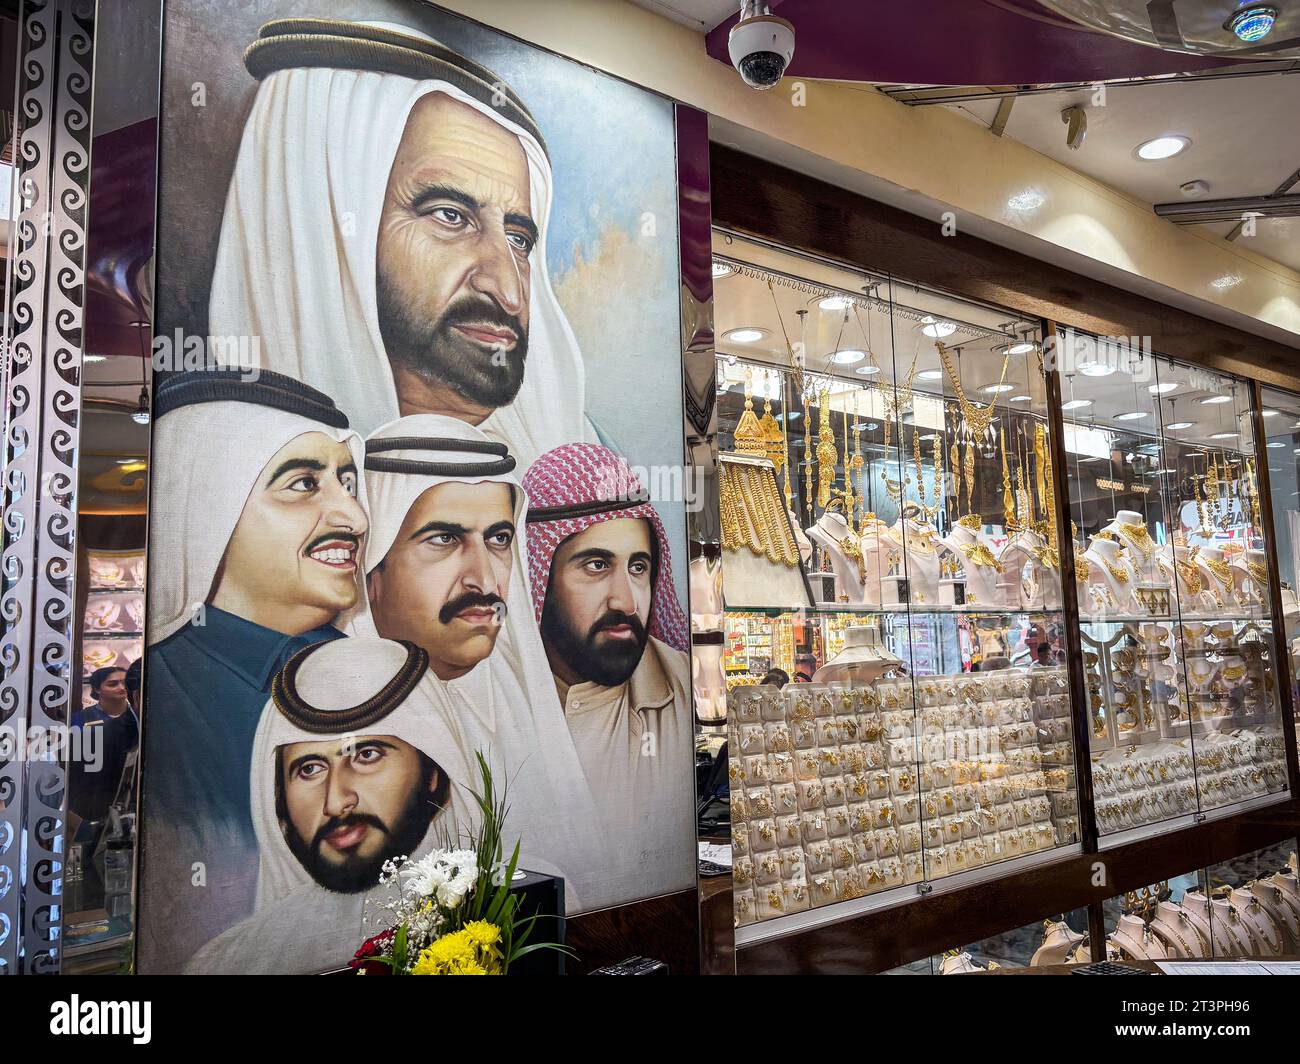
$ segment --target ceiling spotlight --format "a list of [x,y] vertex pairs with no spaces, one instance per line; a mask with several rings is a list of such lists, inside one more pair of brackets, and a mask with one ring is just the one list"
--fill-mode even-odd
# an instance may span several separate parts
[[1150,416],[1146,411],[1132,411],[1115,415],[1113,420],[1120,421],[1129,421],[1141,419]]
[[1116,367],[1106,362],[1096,361],[1088,361],[1075,366],[1078,371],[1086,376],[1095,377],[1102,377],[1110,375],[1116,372]]
[[1032,400],[1032,397],[1028,395],[1018,395],[1010,397],[1009,402],[1028,402]]
[[1185,182],[1179,186],[1180,193],[1185,197],[1191,199],[1198,199],[1203,197],[1209,192],[1209,185],[1205,180],[1195,179]]
[[1242,283],[1242,278],[1236,275],[1229,274],[1218,277],[1210,282],[1211,287],[1221,291],[1234,287]]
[[854,372],[860,375],[868,376],[876,374],[880,372],[880,368],[872,363],[867,365],[858,367]]
[[921,331],[926,335],[932,338],[941,338],[946,337],[956,332],[957,327],[954,323],[937,320],[930,316],[926,316],[922,321]]
[[1151,394],[1166,394],[1175,390],[1179,387],[1179,382],[1170,381],[1168,382],[1162,382],[1148,386],[1148,392]]
[[1062,409],[1067,410],[1080,409],[1092,405],[1093,401],[1088,399],[1072,399],[1062,404]]
[[1215,395],[1200,400],[1201,405],[1215,405],[1230,402],[1232,397],[1228,395]]
[[1158,161],[1173,157],[1186,149],[1191,143],[1190,139],[1184,136],[1176,135],[1156,137],[1141,144],[1135,150],[1138,158],[1148,161]]
[[916,379],[926,381],[935,381],[942,378],[942,370],[931,369],[918,372]]
[[853,305],[853,300],[848,297],[840,295],[833,295],[820,300],[818,304],[819,309],[826,311],[842,311],[846,310]]
[[867,357],[864,351],[848,349],[838,351],[830,356],[830,360],[837,365],[851,365],[861,361]]
[[1224,28],[1232,32],[1244,43],[1254,43],[1260,41],[1271,33],[1279,12],[1277,7],[1270,4],[1250,4],[1239,9],[1225,21]]
[[996,394],[1003,393],[1009,391],[1014,390],[1014,385],[1005,383],[998,383],[984,386],[981,390],[985,393]]
[[1276,416],[1280,414],[1280,411],[1273,409],[1266,409],[1262,412],[1262,416],[1267,417]]
[[83,363],[86,364],[100,363],[106,360],[106,356],[102,354],[88,353],[83,354]]
[[728,276],[733,272],[733,268],[728,264],[714,260],[712,264],[712,277],[716,280]]
[[150,421],[149,397],[147,389],[143,386],[139,395],[137,408],[131,415],[133,421],[141,425],[147,425]]
[[1285,442],[1279,441],[1269,442],[1266,446],[1269,448],[1277,449],[1286,446]]
[[1022,341],[1011,345],[1005,349],[1005,353],[1012,355],[1017,355],[1029,353],[1035,350],[1037,346],[1033,341]]
[[1236,439],[1237,434],[1233,432],[1220,432],[1209,436],[1210,439],[1218,440],[1231,439]]
[[746,327],[732,330],[724,334],[724,338],[731,341],[739,343],[752,343],[757,341],[766,335],[765,330],[752,327]]
[[1175,423],[1170,423],[1165,426],[1166,430],[1175,431],[1193,427],[1193,423],[1187,422],[1173,422]]

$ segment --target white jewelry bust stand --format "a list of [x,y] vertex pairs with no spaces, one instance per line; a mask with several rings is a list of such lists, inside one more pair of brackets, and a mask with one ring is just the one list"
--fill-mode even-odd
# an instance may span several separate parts
[[1145,584],[1160,583],[1159,575],[1155,563],[1158,547],[1148,534],[1141,537],[1135,537],[1122,530],[1121,525],[1140,526],[1145,532],[1145,521],[1143,515],[1134,511],[1121,510],[1116,512],[1115,517],[1102,531],[1115,536],[1118,542],[1126,546],[1133,561],[1133,567],[1140,582]]
[[691,626],[693,631],[707,631],[721,628],[723,611],[722,588],[722,566],[720,558],[711,559],[701,556],[691,560],[688,567],[691,612]]
[[[997,561],[973,530],[958,523],[947,536],[938,542],[950,554],[964,575],[966,586],[966,604],[978,608],[999,605],[1011,605],[1003,599],[999,584],[1003,571],[1002,563]],[[963,548],[970,549],[982,545],[993,564],[980,564],[974,557],[968,557]]]
[[909,589],[908,601],[914,606],[933,608],[938,602],[939,568],[940,561],[938,545],[934,530],[930,525],[905,517],[901,518],[885,532],[883,538],[894,547],[890,561],[897,564],[899,575],[907,577]]
[[878,607],[882,601],[882,580],[889,572],[897,555],[896,548],[884,535],[889,526],[869,512],[863,522],[860,542],[866,574],[865,604]]
[[[1034,529],[1023,529],[1013,535],[1003,549],[998,559],[1004,570],[999,577],[1000,600],[1004,605],[1026,609],[1059,609],[1061,605],[1061,588],[1059,571],[1044,564],[1040,559],[1047,545],[1046,540]],[[1027,579],[1025,573],[1027,568],[1029,572]]]
[[1063,921],[1047,922],[1043,941],[1031,958],[1029,967],[1033,967],[1065,963],[1071,951],[1084,940],[1085,936],[1074,931]]
[[696,644],[692,648],[692,686],[697,716],[702,723],[725,723],[727,715],[727,695],[726,680],[723,665],[723,644]]
[[[1081,597],[1087,596],[1080,604],[1081,611],[1094,616],[1101,614],[1132,614],[1136,609],[1133,591],[1138,575],[1126,556],[1130,553],[1114,541],[1094,536],[1084,556],[1089,566],[1088,582],[1080,585]],[[1111,568],[1126,575],[1128,580],[1118,578],[1111,572]],[[1092,587],[1103,589],[1098,593],[1091,592]]]
[[878,628],[866,625],[846,628],[844,635],[844,645],[840,652],[815,672],[813,683],[845,682],[853,686],[871,685],[901,664],[900,660],[886,649],[880,641]]
[[[1206,578],[1200,567],[1195,566],[1194,552],[1184,545],[1163,545],[1156,559],[1157,568],[1161,575],[1161,581],[1176,589],[1180,611],[1185,615],[1192,615],[1212,613],[1217,605],[1206,585]],[[1189,586],[1185,572],[1189,567],[1194,570],[1195,576],[1199,578],[1199,587],[1195,591]]]
[[865,564],[860,566],[859,561],[847,555],[842,544],[846,541],[860,548],[860,543],[842,516],[832,510],[822,514],[813,525],[806,530],[809,540],[822,547],[831,563],[842,600],[852,605],[861,605],[866,603],[866,579]]
[[1197,552],[1196,563],[1206,585],[1208,598],[1215,609],[1236,605],[1235,596],[1235,577],[1231,583],[1226,583],[1219,578],[1207,562],[1219,563],[1224,561],[1223,551],[1216,547],[1203,547]]
[[1252,566],[1267,573],[1267,558],[1263,551],[1256,550],[1246,550],[1230,564],[1234,579],[1234,589],[1239,602],[1249,606],[1267,606],[1269,590],[1266,576],[1262,583],[1256,580],[1251,571]]

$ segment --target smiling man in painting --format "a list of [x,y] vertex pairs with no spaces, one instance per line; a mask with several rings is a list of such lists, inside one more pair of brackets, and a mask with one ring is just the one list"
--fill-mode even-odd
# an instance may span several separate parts
[[143,798],[143,840],[151,856],[142,883],[144,901],[184,913],[161,943],[142,935],[141,947],[153,970],[173,970],[198,945],[251,911],[258,862],[247,785],[254,734],[274,677],[294,653],[311,644],[343,637],[336,623],[359,603],[361,552],[369,525],[360,497],[362,445],[332,401],[300,383],[267,371],[254,383],[233,372],[179,374],[160,383],[155,393],[150,556],[168,559],[151,570],[147,668],[148,758],[169,768],[146,776]]

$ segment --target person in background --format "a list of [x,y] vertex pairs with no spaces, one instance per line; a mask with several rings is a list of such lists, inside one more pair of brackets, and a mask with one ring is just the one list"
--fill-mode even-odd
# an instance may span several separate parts
[[[136,749],[139,739],[139,723],[128,699],[127,670],[112,665],[96,670],[90,677],[91,692],[96,702],[73,713],[71,727],[82,731],[80,744],[70,744],[71,751],[94,751],[98,756],[70,757],[68,769],[68,800],[69,822],[79,841],[91,841],[90,824],[104,821],[119,784],[128,756]],[[85,733],[92,728],[99,729],[99,734],[90,739]]]
[[142,658],[138,658],[129,665],[125,672],[125,684],[128,701],[138,720],[140,713],[140,696],[142,684]]
[[780,668],[771,668],[760,681],[760,685],[770,685],[782,688],[790,682],[790,675]]
[[1035,659],[1030,667],[1033,668],[1043,668],[1052,667],[1056,664],[1050,644],[1044,641],[1037,644]]

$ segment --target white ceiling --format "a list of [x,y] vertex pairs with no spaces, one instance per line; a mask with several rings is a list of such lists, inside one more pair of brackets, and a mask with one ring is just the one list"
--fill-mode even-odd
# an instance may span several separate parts
[[[1195,82],[1149,81],[1132,85],[1106,87],[1104,106],[1093,106],[1093,89],[1018,97],[1006,128],[1006,135],[1143,203],[1184,202],[1179,185],[1196,179],[1209,185],[1207,199],[1269,194],[1300,166],[1300,144],[1296,117],[1300,112],[1300,74]],[[1295,219],[1258,220],[1256,236],[1238,238],[1241,246],[1300,270],[1300,227]],[[1144,161],[1134,155],[1137,145],[1162,134],[1188,137],[1192,144],[1176,157],[1159,161]],[[1085,105],[1088,121],[1087,139],[1078,151],[1067,148],[1061,110],[1073,104]],[[993,120],[998,103],[992,100],[950,106],[986,126]],[[1233,228],[1232,222],[1202,228],[1221,237]]]
[[636,5],[655,12],[700,32],[708,32],[729,15],[739,11],[740,7],[738,0],[630,0]]

